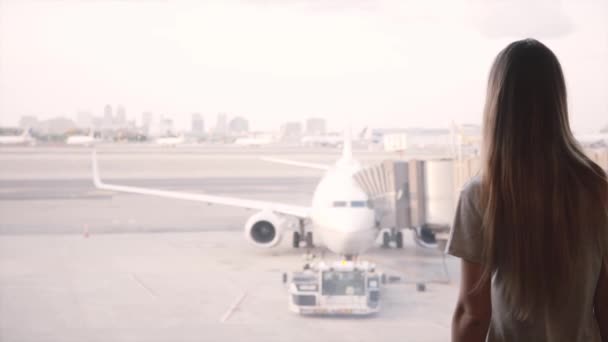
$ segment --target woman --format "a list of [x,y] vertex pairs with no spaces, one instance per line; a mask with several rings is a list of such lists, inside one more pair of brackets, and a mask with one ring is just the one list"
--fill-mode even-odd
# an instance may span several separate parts
[[585,156],[574,138],[569,126],[565,84],[560,64],[553,52],[537,40],[527,39],[509,44],[496,58],[490,74],[485,108],[481,174],[466,185],[461,193],[447,252],[462,259],[462,276],[460,293],[453,319],[452,341],[569,341],[608,341],[608,181],[605,172]]

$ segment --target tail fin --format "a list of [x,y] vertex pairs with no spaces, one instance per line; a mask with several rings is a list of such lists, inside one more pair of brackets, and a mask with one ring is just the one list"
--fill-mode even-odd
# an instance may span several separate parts
[[361,131],[359,134],[358,138],[361,140],[362,140],[366,139],[366,135],[368,132],[369,127],[367,126],[365,126]]

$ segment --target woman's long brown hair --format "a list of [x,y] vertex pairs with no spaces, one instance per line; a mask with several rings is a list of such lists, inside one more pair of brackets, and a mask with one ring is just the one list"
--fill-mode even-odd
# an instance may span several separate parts
[[605,172],[585,155],[573,136],[569,124],[566,87],[561,66],[554,53],[539,41],[527,39],[509,44],[496,58],[490,73],[484,116],[482,159],[482,186],[484,253],[484,270],[480,285],[494,276],[500,277],[504,285],[505,297],[515,317],[524,320],[542,310],[550,310],[567,288],[568,278],[576,276],[576,268],[587,248],[601,248],[608,245],[606,226],[598,226],[598,219],[605,222],[608,199],[608,184]]

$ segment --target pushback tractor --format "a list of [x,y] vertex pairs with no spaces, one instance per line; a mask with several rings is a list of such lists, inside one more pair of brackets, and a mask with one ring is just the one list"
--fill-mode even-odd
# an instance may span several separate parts
[[[368,315],[377,313],[380,309],[381,274],[376,271],[375,265],[368,262],[342,261],[327,263],[321,261],[311,264],[306,264],[303,271],[292,273],[288,286],[289,310],[295,313],[306,315]],[[287,282],[286,275],[283,281]]]

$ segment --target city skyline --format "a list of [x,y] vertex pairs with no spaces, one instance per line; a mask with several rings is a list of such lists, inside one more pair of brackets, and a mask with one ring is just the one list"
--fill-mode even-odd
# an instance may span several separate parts
[[330,5],[300,0],[279,2],[242,1],[232,0],[200,3],[182,2],[99,2],[77,1],[52,2],[0,0],[0,126],[15,126],[21,116],[36,115],[43,119],[89,111],[96,116],[107,102],[124,105],[127,118],[139,118],[142,112],[163,114],[172,119],[177,127],[188,128],[191,112],[201,112],[210,128],[217,113],[224,112],[249,118],[253,130],[273,129],[285,122],[317,117],[326,118],[329,129],[335,130],[350,124],[354,127],[447,127],[452,122],[480,124],[488,70],[495,55],[510,41],[530,36],[540,39],[555,51],[563,65],[569,90],[572,125],[575,131],[590,132],[603,127],[608,116],[608,45],[597,43],[608,41],[608,3],[600,0],[468,1],[375,1],[339,2]]
[[[170,115],[148,111],[132,114],[127,114],[126,106],[121,104],[114,106],[106,104],[100,112],[85,110],[78,111],[73,115],[62,115],[46,118],[35,115],[27,115],[21,116],[15,125],[3,127],[23,128],[31,127],[31,120],[38,120],[68,119],[73,121],[76,126],[82,129],[91,127],[95,129],[110,128],[143,128],[144,132],[151,125],[157,125],[165,120],[175,121]],[[189,131],[201,133],[214,131],[218,129],[218,122],[223,121],[219,126],[227,126],[219,129],[224,131],[228,126],[232,126],[233,121],[245,121],[246,129],[230,129],[234,132],[259,131],[280,131],[282,124],[296,122],[305,128],[303,132],[311,135],[327,133],[327,119],[311,116],[305,118],[281,122],[277,126],[264,129],[254,129],[255,122],[249,119],[246,115],[242,115],[223,112],[206,115],[199,112],[191,112],[186,127],[175,127],[175,132]],[[333,131],[340,131],[345,127],[339,127]],[[117,108],[115,114],[113,108]]]
[[[75,128],[87,130],[118,130],[122,129],[133,130],[140,130],[147,134],[151,134],[150,129],[154,126],[165,126],[165,130],[174,133],[190,132],[195,134],[216,133],[222,134],[227,133],[250,133],[263,131],[249,128],[252,122],[246,117],[239,115],[233,115],[223,112],[217,114],[215,122],[210,125],[211,120],[206,119],[204,115],[198,112],[191,113],[188,127],[182,128],[173,127],[173,119],[162,114],[155,114],[148,111],[140,113],[139,119],[136,115],[127,117],[124,106],[119,105],[120,110],[113,114],[112,105],[105,105],[103,114],[96,115],[89,111],[78,111],[75,116],[66,115],[43,119],[35,115],[28,115],[20,117],[18,123],[13,126],[0,126],[0,128],[10,128],[33,129],[38,125],[46,121],[71,121]],[[319,135],[327,133],[326,129],[327,123],[325,119],[314,117],[309,117],[302,120],[285,122],[278,126],[265,130],[279,132],[284,124],[296,123],[306,129],[301,132],[310,135]],[[157,134],[160,132],[152,132]]]

